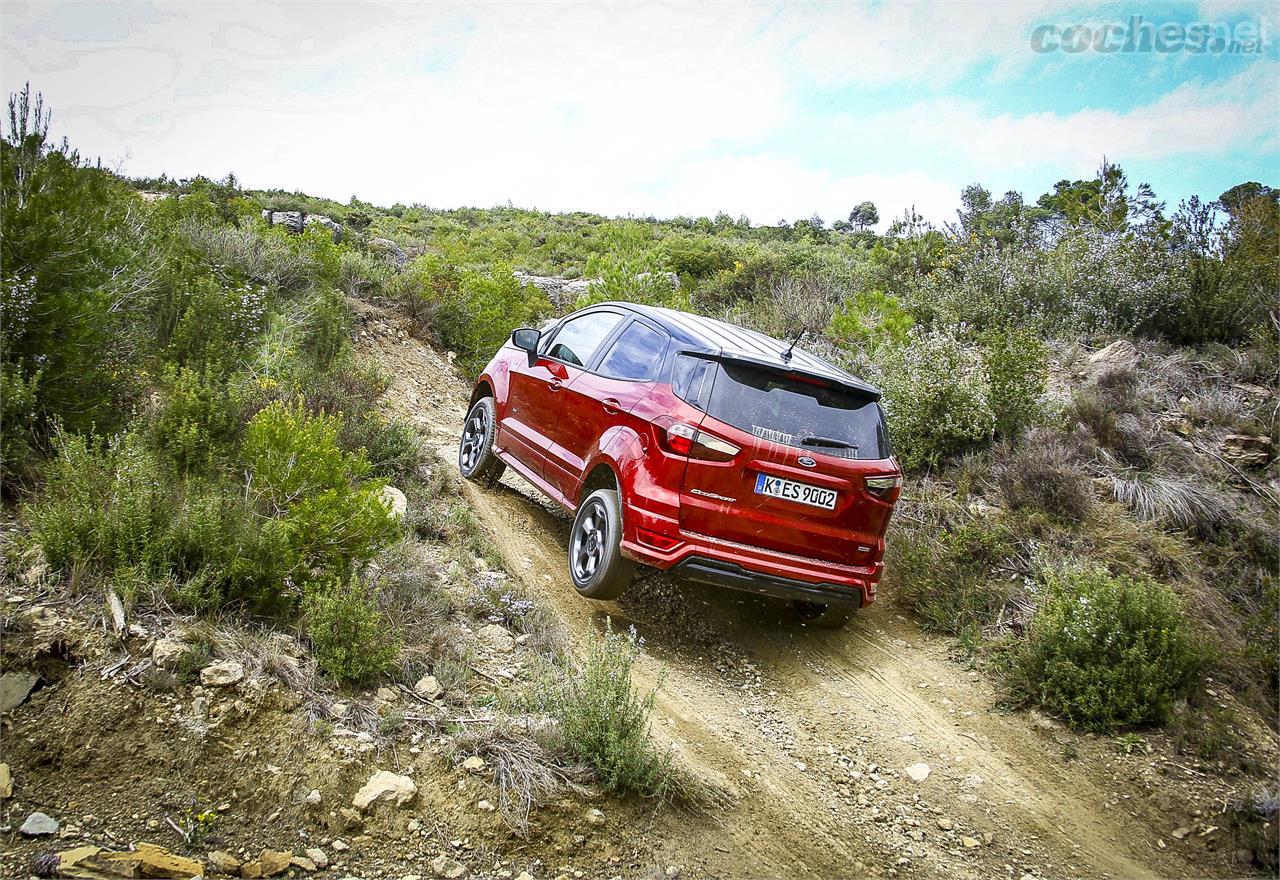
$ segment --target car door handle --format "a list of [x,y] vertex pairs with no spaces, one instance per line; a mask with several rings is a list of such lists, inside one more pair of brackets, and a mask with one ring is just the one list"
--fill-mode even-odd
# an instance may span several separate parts
[[619,414],[621,411],[621,406],[618,400],[611,398],[604,398],[601,402],[603,410],[609,414]]

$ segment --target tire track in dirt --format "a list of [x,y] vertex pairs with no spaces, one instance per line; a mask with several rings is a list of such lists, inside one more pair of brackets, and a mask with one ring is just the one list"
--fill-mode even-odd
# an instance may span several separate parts
[[[862,611],[843,632],[814,631],[801,626],[783,604],[656,577],[638,583],[620,604],[583,601],[572,589],[565,562],[569,520],[510,472],[492,491],[467,484],[467,496],[501,550],[511,572],[562,616],[572,637],[579,642],[610,615],[616,626],[634,624],[646,641],[636,683],[646,689],[660,685],[653,733],[674,746],[690,769],[737,792],[738,805],[719,818],[660,812],[644,830],[665,862],[699,866],[713,877],[859,877],[869,875],[981,878],[1003,876],[1144,878],[1204,875],[1204,867],[1153,845],[1163,819],[1154,804],[1126,802],[1128,812],[1104,807],[1116,784],[1080,765],[1065,767],[1052,733],[1020,714],[998,715],[992,686],[947,657],[942,641],[926,636],[882,602]],[[414,338],[371,335],[364,346],[392,370],[385,404],[419,429],[450,467],[469,394],[444,358]],[[933,768],[923,783],[913,783],[901,771],[919,761]]]

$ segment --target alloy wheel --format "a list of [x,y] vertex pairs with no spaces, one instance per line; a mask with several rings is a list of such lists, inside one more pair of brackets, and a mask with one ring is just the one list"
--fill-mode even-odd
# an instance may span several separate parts
[[599,567],[604,557],[607,534],[607,522],[604,504],[599,499],[592,499],[582,514],[572,535],[571,560],[574,577],[580,583],[585,583],[590,580]]

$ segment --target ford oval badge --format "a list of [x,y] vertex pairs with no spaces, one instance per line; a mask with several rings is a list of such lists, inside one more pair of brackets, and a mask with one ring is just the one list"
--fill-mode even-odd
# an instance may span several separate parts
[[807,456],[802,456],[797,459],[799,464],[806,467],[813,467],[816,465],[816,461],[812,458]]

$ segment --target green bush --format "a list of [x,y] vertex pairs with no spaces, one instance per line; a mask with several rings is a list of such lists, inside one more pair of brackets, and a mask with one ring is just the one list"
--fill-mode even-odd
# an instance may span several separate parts
[[338,447],[341,417],[309,413],[301,404],[276,401],[255,415],[246,430],[241,454],[250,472],[250,486],[263,512],[275,518],[295,556],[290,576],[297,582],[307,582],[316,571],[348,574],[354,563],[368,559],[400,533],[398,525],[378,499],[382,485],[374,482],[355,483],[371,469],[362,451],[347,454]]
[[62,433],[55,438],[56,456],[49,466],[44,496],[23,510],[35,538],[53,567],[65,570],[77,564],[105,571],[139,563],[149,570],[163,568],[165,554],[163,537],[174,512],[174,502],[168,480],[140,435],[127,434],[116,437],[104,448],[84,436]]
[[913,333],[906,345],[891,349],[881,358],[882,374],[881,379],[891,432],[898,455],[906,468],[914,469],[937,464],[948,457],[988,442],[995,431],[996,417],[992,407],[988,374],[980,353],[964,346],[953,334],[937,331]]
[[1169,588],[1145,577],[1112,576],[1104,568],[1081,565],[1048,575],[1046,595],[1030,624],[1024,643],[1014,649],[1012,671],[1014,688],[1024,698],[1045,707],[1077,727],[1101,731],[1165,722],[1176,702],[1188,696],[1196,686],[1204,658],[1178,600]]
[[1018,546],[1011,531],[998,515],[963,522],[947,531],[935,532],[932,526],[898,532],[890,543],[886,572],[889,590],[918,617],[926,629],[953,634],[974,634],[993,621],[1010,598],[1011,588],[1006,572],[994,570],[1010,555],[1017,552]]
[[306,626],[319,667],[336,679],[359,684],[384,674],[392,668],[399,649],[398,641],[379,612],[371,594],[359,581],[339,579],[316,583],[307,590],[304,605]]
[[832,338],[842,345],[873,350],[884,344],[900,346],[906,343],[914,322],[911,314],[904,309],[897,297],[876,291],[861,291],[842,303],[833,316],[827,331]]
[[982,355],[990,386],[990,401],[995,420],[995,431],[998,436],[1012,438],[1043,419],[1043,397],[1047,386],[1048,352],[1046,345],[1030,331],[1024,328],[1007,327],[985,335]]
[[154,419],[153,429],[157,446],[183,470],[197,469],[208,464],[217,450],[229,443],[237,427],[235,406],[224,376],[215,367],[191,368],[168,365],[160,383],[167,389],[162,404]]
[[633,630],[628,635],[614,634],[610,626],[602,636],[593,635],[587,640],[585,657],[553,689],[548,702],[552,715],[559,719],[567,747],[578,758],[594,768],[606,790],[635,792],[645,796],[664,797],[673,783],[673,770],[670,756],[657,754],[649,740],[650,719],[656,692],[641,696],[632,683],[631,674],[640,643]]

